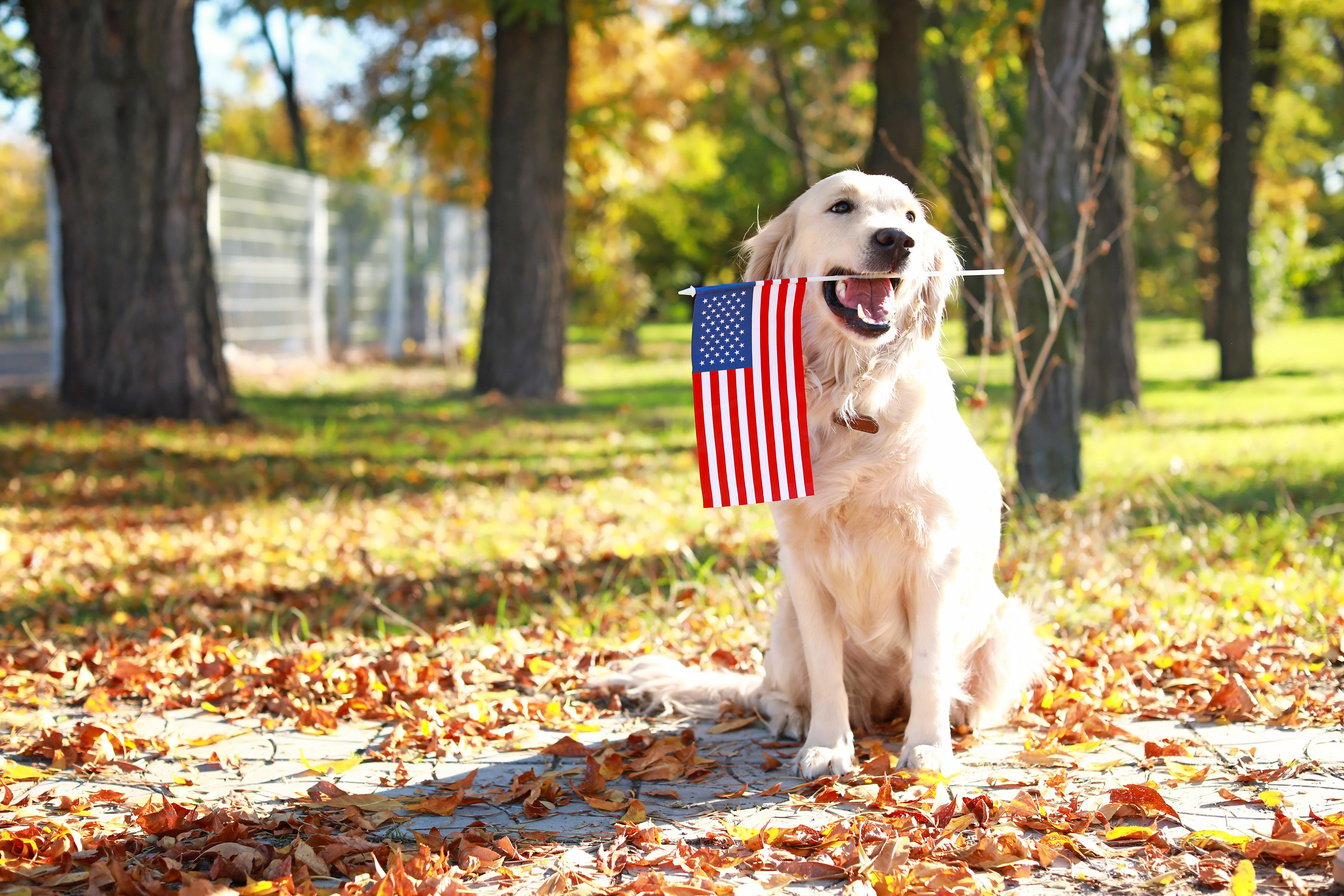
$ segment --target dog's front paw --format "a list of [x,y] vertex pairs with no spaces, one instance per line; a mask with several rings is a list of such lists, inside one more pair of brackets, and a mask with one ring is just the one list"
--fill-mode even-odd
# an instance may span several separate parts
[[774,735],[796,739],[800,739],[803,733],[804,719],[803,713],[794,704],[779,693],[767,692],[757,696],[757,709],[765,720],[767,726]]
[[853,769],[855,760],[852,735],[847,733],[843,738],[831,745],[804,744],[798,755],[798,766],[800,774],[805,778],[812,779],[828,775],[844,775]]
[[927,770],[947,775],[957,769],[958,765],[952,754],[950,745],[924,744],[907,740],[902,749],[897,768],[917,770]]

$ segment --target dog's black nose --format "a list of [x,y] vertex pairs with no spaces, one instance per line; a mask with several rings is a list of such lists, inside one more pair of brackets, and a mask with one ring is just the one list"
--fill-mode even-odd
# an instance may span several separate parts
[[877,248],[885,250],[895,249],[908,251],[914,248],[915,240],[899,228],[883,228],[874,232],[872,239]]
[[873,232],[871,239],[873,262],[895,272],[904,264],[915,245],[914,239],[904,231],[896,228],[882,228]]

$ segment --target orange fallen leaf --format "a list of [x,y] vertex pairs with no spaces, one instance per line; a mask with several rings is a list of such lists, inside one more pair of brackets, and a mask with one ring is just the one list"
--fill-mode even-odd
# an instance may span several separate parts
[[570,758],[587,757],[591,755],[592,750],[579,742],[569,735],[565,735],[540,750],[544,754],[560,757]]
[[84,701],[83,708],[88,712],[96,714],[105,714],[113,712],[115,708],[111,698],[110,692],[103,688],[94,688]]
[[756,717],[738,717],[724,720],[710,727],[707,732],[716,734],[727,733],[745,728],[753,725],[757,723]]
[[1149,817],[1165,815],[1179,822],[1180,818],[1176,811],[1154,787],[1144,784],[1136,784],[1119,787],[1108,791],[1108,796],[1114,805],[1135,806]]

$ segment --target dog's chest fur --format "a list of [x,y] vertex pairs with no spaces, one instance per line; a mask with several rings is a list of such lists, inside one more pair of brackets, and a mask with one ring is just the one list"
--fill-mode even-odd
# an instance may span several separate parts
[[[943,492],[946,473],[931,452],[927,435],[931,415],[956,414],[949,379],[940,359],[931,379],[928,370],[907,378],[890,375],[861,383],[858,389],[837,388],[835,383],[818,382],[809,392],[809,429],[815,489],[813,497],[772,505],[783,545],[807,546],[799,552],[815,578],[837,599],[836,606],[851,641],[877,653],[889,653],[893,646],[903,652],[908,638],[906,599],[917,578],[927,575],[926,563],[938,561],[930,548],[938,541],[937,530],[948,525],[953,512]],[[850,412],[872,416],[879,425],[876,434],[853,430],[833,421],[834,414]]]

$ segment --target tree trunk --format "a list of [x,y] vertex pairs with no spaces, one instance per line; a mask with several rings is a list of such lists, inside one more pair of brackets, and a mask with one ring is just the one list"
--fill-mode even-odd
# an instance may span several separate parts
[[1219,281],[1217,291],[1220,380],[1247,379],[1256,375],[1253,354],[1254,331],[1251,296],[1251,274],[1249,260],[1250,211],[1254,184],[1251,166],[1251,92],[1254,73],[1250,32],[1250,0],[1224,0],[1220,5],[1220,43],[1219,62],[1222,132],[1219,153],[1216,224]]
[[920,69],[920,51],[923,40],[924,11],[920,0],[877,0],[876,57],[874,64],[874,81],[876,92],[873,134],[863,167],[868,173],[889,175],[898,178],[913,188],[917,186],[915,174],[922,156],[924,143]]
[[[992,192],[991,167],[994,163],[989,153],[971,85],[951,37],[944,32],[945,38],[930,57],[937,103],[943,114],[945,126],[954,143],[952,155],[947,160],[950,202],[955,223],[960,233],[960,252],[963,263],[970,268],[990,267],[985,251],[990,242],[989,215]],[[958,290],[964,311],[966,355],[978,355],[986,349],[995,354],[1002,353],[1002,335],[1000,322],[992,304],[992,292],[983,278],[965,278]],[[929,26],[942,30],[945,23],[936,5],[928,9]]]
[[800,192],[808,188],[817,180],[816,167],[805,139],[801,115],[794,99],[794,89],[777,42],[772,41],[767,44],[765,51],[783,108],[786,133],[797,163],[801,187]]
[[259,21],[260,32],[281,82],[286,116],[290,128],[295,159],[295,167],[307,171],[311,170],[306,129],[299,100],[297,94],[295,72],[293,11],[283,10],[290,64],[285,65],[281,59],[275,42],[270,32],[267,15],[271,7],[267,5],[253,7]]
[[568,294],[564,222],[565,210],[564,173],[566,150],[570,40],[566,0],[557,0],[545,10],[503,0],[494,0],[495,62],[490,131],[491,194],[488,201],[490,250],[489,273],[475,392],[497,391],[511,397],[554,399],[562,393]]
[[[1086,178],[1080,147],[1085,145],[1089,91],[1085,78],[1091,48],[1101,14],[1101,0],[1045,0],[1030,70],[1027,113],[1023,145],[1031,149],[1021,154],[1017,179],[1020,206],[1032,232],[1025,236],[1036,239],[1050,258],[1038,261],[1038,270],[1023,279],[1016,302],[1026,379],[1016,366],[1015,387],[1019,408],[1026,407],[1015,439],[1019,487],[1029,495],[1042,494],[1058,498],[1073,496],[1081,487],[1081,448],[1079,420],[1081,342],[1078,308],[1083,260],[1075,250]],[[1048,267],[1053,266],[1067,289],[1061,295],[1049,286]],[[1031,371],[1040,370],[1040,377],[1032,383]]]
[[1096,210],[1087,241],[1089,264],[1083,292],[1083,357],[1081,403],[1084,410],[1105,411],[1120,405],[1138,405],[1140,391],[1135,346],[1135,325],[1138,307],[1135,258],[1130,229],[1134,213],[1133,165],[1129,147],[1129,137],[1117,67],[1099,18],[1088,80],[1097,86],[1091,96],[1089,145],[1093,162],[1091,176],[1096,198]]
[[64,325],[60,396],[69,406],[97,413],[136,417],[172,417],[217,422],[237,415],[236,399],[222,355],[217,293],[206,225],[207,174],[197,128],[201,105],[199,71],[193,36],[194,3],[173,0],[24,0],[23,8],[40,69],[42,126],[49,145],[60,211]]

